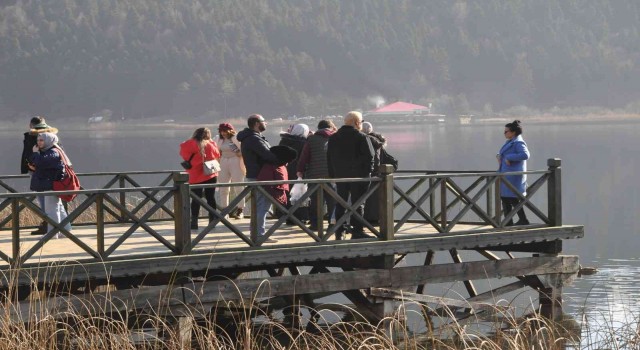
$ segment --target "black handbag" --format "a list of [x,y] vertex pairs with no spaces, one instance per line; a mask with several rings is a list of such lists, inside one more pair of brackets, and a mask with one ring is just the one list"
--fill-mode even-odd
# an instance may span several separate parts
[[384,147],[380,148],[380,164],[385,164],[392,165],[395,171],[399,170],[398,169],[398,160],[393,156],[386,151]]
[[192,168],[192,166],[190,162],[194,156],[195,154],[196,153],[192,154],[189,160],[183,161],[180,163],[183,168],[187,170]]

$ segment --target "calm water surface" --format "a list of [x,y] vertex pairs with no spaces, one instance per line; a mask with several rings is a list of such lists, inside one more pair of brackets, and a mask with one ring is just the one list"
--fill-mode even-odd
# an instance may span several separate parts
[[[546,169],[547,158],[562,158],[563,202],[564,224],[580,224],[585,226],[585,239],[565,241],[565,254],[579,254],[583,266],[597,266],[600,270],[598,274],[577,279],[571,287],[564,288],[567,311],[574,314],[584,312],[593,315],[621,320],[629,317],[628,309],[635,309],[640,291],[640,262],[637,251],[639,227],[638,214],[640,184],[635,177],[640,171],[638,158],[640,123],[621,124],[557,125],[525,125],[524,137],[532,154],[529,170]],[[398,126],[374,125],[377,131],[383,133],[388,139],[390,152],[399,158],[402,169],[460,170],[495,170],[496,164],[494,156],[504,141],[502,126],[442,126],[436,125]],[[179,169],[178,144],[191,136],[191,130],[146,131],[139,129],[123,131],[61,131],[59,135],[78,172],[154,170]],[[18,132],[0,131],[0,147],[4,150],[0,167],[0,174],[17,174],[22,145],[22,134]],[[277,144],[279,127],[271,127],[266,134],[271,144]]]

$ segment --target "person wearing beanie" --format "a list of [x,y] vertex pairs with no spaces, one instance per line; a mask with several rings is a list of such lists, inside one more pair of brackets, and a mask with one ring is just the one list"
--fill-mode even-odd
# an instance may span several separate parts
[[[218,174],[218,183],[243,182],[246,172],[240,148],[242,146],[236,137],[236,131],[232,125],[228,123],[221,123],[218,127],[218,135],[216,138],[216,143],[220,152],[221,156],[220,160],[221,170]],[[232,199],[238,196],[244,188],[240,186],[235,186],[231,187],[219,187],[218,191],[220,202],[220,207],[225,208],[229,205],[230,199],[230,192],[232,192]],[[230,217],[241,220],[244,216],[245,201],[243,198],[234,209],[229,214]]]
[[[53,149],[58,146],[58,138],[55,133],[38,133],[36,145],[32,149],[32,154],[30,158],[30,164],[34,170],[31,178],[30,189],[37,192],[53,191],[53,181],[61,179],[64,172],[64,164],[59,152]],[[47,216],[57,223],[59,223],[67,217],[67,213],[61,200],[58,196],[52,195],[48,196],[38,196],[39,203]],[[71,224],[67,223],[64,227],[67,231],[71,231]],[[54,228],[49,224],[48,231]],[[62,237],[59,232],[57,238]]]
[[[297,151],[291,147],[278,145],[270,148],[270,152],[274,154],[278,160],[277,164],[265,164],[261,169],[257,178],[258,181],[284,181],[289,180],[288,173],[286,165],[297,158]],[[265,188],[270,195],[277,201],[284,206],[286,206],[288,202],[287,193],[289,190],[289,184],[279,184],[277,185],[273,185],[265,186]],[[258,210],[257,215],[263,225],[258,227],[258,236],[265,236],[265,224],[267,212],[266,210]],[[266,242],[273,243],[278,241],[269,238]]]

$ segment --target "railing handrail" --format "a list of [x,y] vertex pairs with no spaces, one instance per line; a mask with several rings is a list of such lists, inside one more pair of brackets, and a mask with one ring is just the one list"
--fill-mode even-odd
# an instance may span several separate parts
[[[76,176],[102,176],[125,175],[139,175],[164,174],[168,174],[181,171],[176,169],[177,170],[169,170],[147,171],[127,171],[105,172],[76,172]],[[17,174],[15,175],[0,175],[0,180],[5,179],[9,179],[30,178],[31,174]]]
[[[217,223],[223,224],[250,246],[260,246],[267,237],[258,238],[255,233],[257,227],[252,219],[248,232],[225,218],[242,198],[259,193],[269,196],[264,188],[271,185],[304,183],[309,186],[300,203],[308,199],[315,190],[322,204],[322,194],[333,197],[347,209],[344,215],[337,219],[337,224],[346,223],[347,218],[366,222],[365,226],[380,240],[393,240],[396,232],[408,222],[424,222],[434,227],[438,233],[448,233],[457,224],[477,224],[503,228],[519,208],[528,208],[547,226],[562,226],[561,199],[561,163],[559,159],[549,159],[549,169],[512,172],[480,171],[467,171],[407,170],[395,173],[389,165],[382,167],[380,176],[369,178],[314,179],[203,184],[188,185],[188,174],[180,171],[157,171],[87,173],[88,176],[112,175],[103,188],[85,189],[75,191],[17,192],[0,193],[0,207],[11,208],[12,227],[15,250],[11,258],[0,250],[0,259],[13,262],[28,259],[43,242],[23,257],[18,254],[19,242],[19,214],[24,208],[43,218],[45,214],[32,201],[37,196],[54,196],[73,193],[81,195],[82,201],[76,200],[68,222],[78,219],[81,212],[94,204],[98,215],[95,221],[99,240],[98,249],[84,248],[89,254],[106,260],[138,228],[142,228],[170,250],[164,254],[190,254],[193,248],[199,250],[198,243],[211,232]],[[541,175],[529,187],[526,195],[516,193],[519,204],[502,218],[499,185],[509,175]],[[226,208],[213,208],[190,191],[195,189],[229,187],[245,187],[240,196],[233,199]],[[286,217],[280,217],[267,231],[268,236],[279,229],[287,216],[302,227],[302,231],[310,236],[315,243],[327,241],[336,231],[336,227],[321,228],[316,232],[312,232],[292,214],[301,204],[286,209],[271,199],[273,206],[285,211]],[[189,228],[190,212],[188,203],[196,199],[215,221],[199,233],[192,233]],[[379,229],[355,211],[356,207],[376,191],[380,192]],[[332,183],[371,182],[370,190],[350,203],[341,198]],[[147,223],[158,220],[174,220],[175,242],[167,241]],[[105,246],[104,235],[105,224],[131,223],[120,238],[109,246]],[[142,175],[169,174],[158,186],[140,186],[130,175]],[[547,183],[548,210],[544,213],[531,199]],[[125,203],[125,194],[137,192],[143,194],[131,210],[130,202]],[[47,234],[47,240],[59,231],[68,236],[72,235],[59,224]],[[408,209],[395,220],[394,211],[399,204]],[[6,178],[25,177],[29,175],[4,176]],[[162,217],[151,217],[156,213],[163,213]],[[506,187],[517,192],[511,183]],[[73,242],[83,243],[73,236]],[[318,209],[318,218],[324,209]],[[467,213],[476,214],[470,218]],[[111,218],[105,220],[107,213]]]
[[396,175],[395,178],[400,179],[438,178],[449,177],[477,177],[498,176],[521,175],[532,175],[549,174],[551,170],[534,170],[530,171],[504,172],[490,171],[492,172],[457,172],[449,173],[441,172],[425,174],[401,175]]

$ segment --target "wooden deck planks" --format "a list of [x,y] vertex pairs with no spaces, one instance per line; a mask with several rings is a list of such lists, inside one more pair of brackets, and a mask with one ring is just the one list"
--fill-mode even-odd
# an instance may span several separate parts
[[[39,262],[46,262],[62,260],[80,260],[90,258],[89,254],[65,237],[58,239],[54,238],[49,241],[26,263]],[[133,235],[114,251],[111,257],[124,257],[132,255],[162,253],[170,254],[170,250],[142,228],[138,228]],[[197,250],[241,249],[249,247],[228,228],[219,223],[208,235],[193,248]],[[315,241],[296,226],[288,226],[282,225],[272,238],[278,239],[278,243],[266,243],[265,246],[311,243]],[[72,233],[94,250],[98,250],[97,231],[96,226],[75,226]],[[105,225],[105,249],[107,250],[131,225],[127,224]],[[396,234],[401,236],[408,234],[434,234],[438,232],[431,226],[425,224],[407,223]],[[170,242],[174,241],[173,222],[152,222],[147,224]],[[21,231],[20,251],[25,252],[35,245],[43,236],[29,236],[29,230]],[[6,253],[11,252],[11,234],[7,230],[4,236],[0,231],[0,250]],[[456,225],[456,232],[485,229],[489,226],[473,225]],[[249,219],[232,221],[242,232],[249,235]],[[202,218],[199,223],[202,230],[209,223]],[[192,237],[196,236],[201,230],[192,232]],[[275,223],[275,220],[269,220],[268,225]]]
[[[583,226],[564,226],[547,228],[534,228],[517,231],[497,231],[447,235],[441,234],[427,234],[397,235],[394,241],[361,240],[333,241],[313,244],[296,242],[296,234],[292,232],[291,244],[284,244],[287,240],[280,240],[277,245],[270,245],[263,247],[245,247],[230,245],[225,248],[223,244],[211,245],[216,249],[205,251],[194,251],[191,255],[177,256],[160,256],[144,251],[150,248],[138,249],[130,247],[131,254],[105,263],[100,262],[77,264],[72,261],[66,262],[62,260],[52,265],[42,262],[22,267],[18,284],[30,283],[32,276],[42,276],[54,274],[61,281],[113,278],[168,273],[175,271],[197,271],[229,269],[263,269],[270,266],[309,265],[335,260],[384,255],[404,254],[446,250],[456,248],[460,250],[493,247],[518,243],[526,243],[578,238],[582,237],[584,233]],[[60,250],[57,256],[65,255]],[[12,274],[8,270],[6,275]]]

